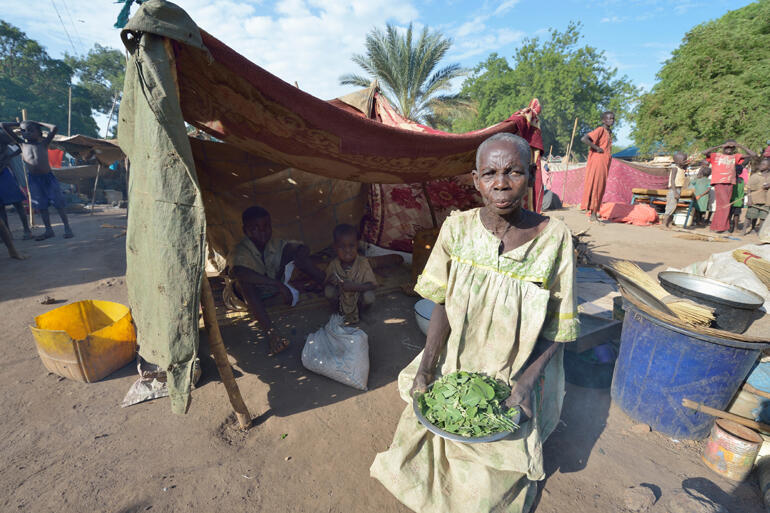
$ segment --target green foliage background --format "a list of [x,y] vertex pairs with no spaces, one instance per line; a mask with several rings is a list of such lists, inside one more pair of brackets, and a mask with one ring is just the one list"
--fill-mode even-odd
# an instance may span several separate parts
[[[619,122],[628,117],[638,92],[626,76],[617,78],[617,70],[608,65],[603,52],[587,45],[579,47],[581,24],[573,22],[562,32],[552,29],[548,39],[527,38],[513,56],[512,65],[506,58],[493,53],[473,70],[472,74],[464,83],[461,93],[475,102],[478,111],[473,115],[457,117],[452,126],[454,131],[461,132],[482,128],[502,121],[537,97],[542,105],[541,127],[546,153],[552,144],[554,154],[563,154],[569,142],[575,118],[579,118],[576,140],[583,134],[599,125],[601,111],[613,109]],[[575,149],[581,151],[580,145],[576,142]]]
[[72,106],[71,133],[98,136],[98,127],[92,111],[107,113],[112,105],[112,99],[122,91],[125,62],[122,52],[97,45],[84,56],[66,56],[63,60],[51,58],[44,48],[35,41],[28,38],[25,33],[7,22],[0,20],[0,120],[11,121],[22,117],[22,109],[27,109],[28,119],[57,124],[60,134],[67,134],[68,87],[72,84]]
[[643,151],[648,151],[657,143],[661,143],[665,149],[691,151],[700,150],[722,143],[731,137],[755,149],[761,149],[770,137],[770,1],[763,0],[731,12],[716,20],[696,26],[686,34],[680,47],[676,49],[657,75],[659,81],[648,94],[642,96],[636,117],[636,126],[632,135]]

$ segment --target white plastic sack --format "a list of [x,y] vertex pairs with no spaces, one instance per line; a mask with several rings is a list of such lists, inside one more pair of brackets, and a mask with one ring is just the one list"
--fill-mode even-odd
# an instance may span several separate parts
[[358,328],[344,326],[342,316],[334,314],[323,328],[308,336],[301,357],[303,366],[311,371],[360,390],[367,390],[368,374],[369,370],[368,337],[366,333]]
[[[735,260],[732,255],[733,250],[712,254],[707,260],[689,265],[681,270],[685,272],[705,276],[755,292],[764,298],[764,308],[766,312],[770,312],[770,291],[748,266]],[[756,245],[748,244],[735,249],[746,250],[770,261],[770,245]],[[668,270],[678,270],[673,267]]]

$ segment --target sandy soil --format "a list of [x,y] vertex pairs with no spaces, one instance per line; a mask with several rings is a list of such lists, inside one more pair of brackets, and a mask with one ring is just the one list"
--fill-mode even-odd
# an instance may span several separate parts
[[[379,483],[370,478],[368,469],[375,454],[387,448],[404,404],[398,397],[395,380],[399,370],[419,352],[425,341],[412,316],[414,299],[395,293],[383,298],[361,327],[370,335],[370,391],[360,392],[305,371],[298,358],[305,335],[321,326],[329,314],[322,309],[295,312],[279,319],[292,330],[292,349],[274,358],[267,358],[265,345],[244,322],[222,328],[243,395],[258,424],[246,434],[235,429],[231,410],[203,337],[200,351],[204,373],[187,416],[171,415],[167,398],[122,409],[119,404],[136,376],[131,364],[98,383],[81,384],[47,373],[39,361],[28,326],[35,316],[52,309],[38,301],[43,294],[64,301],[99,298],[126,303],[124,238],[112,238],[117,231],[100,224],[125,224],[124,211],[110,210],[90,216],[72,216],[75,239],[56,238],[43,242],[17,242],[20,249],[31,257],[23,262],[11,261],[0,251],[0,329],[2,336],[0,419],[0,511],[63,512],[103,511],[116,512],[152,511],[407,512]],[[757,512],[762,508],[755,477],[740,486],[720,478],[699,462],[701,444],[670,440],[657,434],[632,432],[634,423],[611,403],[608,390],[591,390],[569,385],[560,427],[544,446],[548,473],[536,511],[543,513],[570,511],[591,512],[623,511],[623,491],[630,486],[649,485],[661,498],[651,511],[664,513],[666,496],[683,487],[695,489],[735,512]],[[634,259],[647,270],[684,265],[742,244],[738,241],[719,243],[677,239],[661,229],[604,224],[590,229],[597,260],[612,257]],[[562,218],[576,231],[589,225],[578,211],[563,211],[552,214]]]

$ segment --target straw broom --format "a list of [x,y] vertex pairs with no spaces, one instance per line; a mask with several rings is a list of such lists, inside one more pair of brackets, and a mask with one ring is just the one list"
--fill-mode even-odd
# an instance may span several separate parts
[[701,306],[685,300],[671,300],[671,295],[656,281],[635,264],[627,261],[615,261],[610,264],[611,268],[651,294],[662,302],[680,319],[690,324],[697,326],[707,326],[711,324],[714,319],[713,311],[707,307]]
[[757,255],[745,250],[735,249],[732,254],[735,260],[744,264],[752,270],[759,280],[769,288],[770,288],[770,261],[764,259]]

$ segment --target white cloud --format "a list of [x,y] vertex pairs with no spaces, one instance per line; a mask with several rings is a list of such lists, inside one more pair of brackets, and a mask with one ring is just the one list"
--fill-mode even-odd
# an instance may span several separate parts
[[496,16],[500,15],[506,12],[514,7],[520,0],[505,0],[495,9],[494,14]]
[[[375,26],[383,26],[387,20],[403,25],[418,18],[419,13],[414,0],[277,0],[273,2],[249,0],[177,0],[198,25],[255,63],[290,83],[297,81],[302,89],[320,98],[329,99],[351,92],[350,86],[340,86],[337,80],[341,74],[359,71],[349,58],[354,54],[363,52],[366,33]],[[83,54],[97,42],[106,46],[123,49],[118,32],[113,26],[122,5],[105,2],[102,8],[95,9],[93,0],[54,0],[76,45],[78,44],[69,16],[73,19],[85,47],[77,50]],[[64,52],[74,52],[53,9],[33,10],[22,2],[3,2],[3,19],[21,28],[28,36],[46,46],[52,56],[61,57]]]
[[503,47],[509,44],[520,40],[525,36],[525,32],[505,28],[493,30],[477,35],[471,38],[459,38],[455,42],[451,59],[460,61],[485,53],[498,51]]
[[599,21],[602,23],[611,23],[615,24],[617,23],[621,23],[627,20],[629,18],[625,17],[612,16],[610,17],[604,17]]
[[511,10],[520,0],[505,0],[492,10],[486,3],[479,9],[474,10],[474,14],[454,29],[450,28],[448,32],[453,38],[454,43],[450,57],[451,61],[461,61],[485,53],[498,52],[505,46],[522,39],[526,35],[522,31],[506,28],[490,28],[487,23]]

